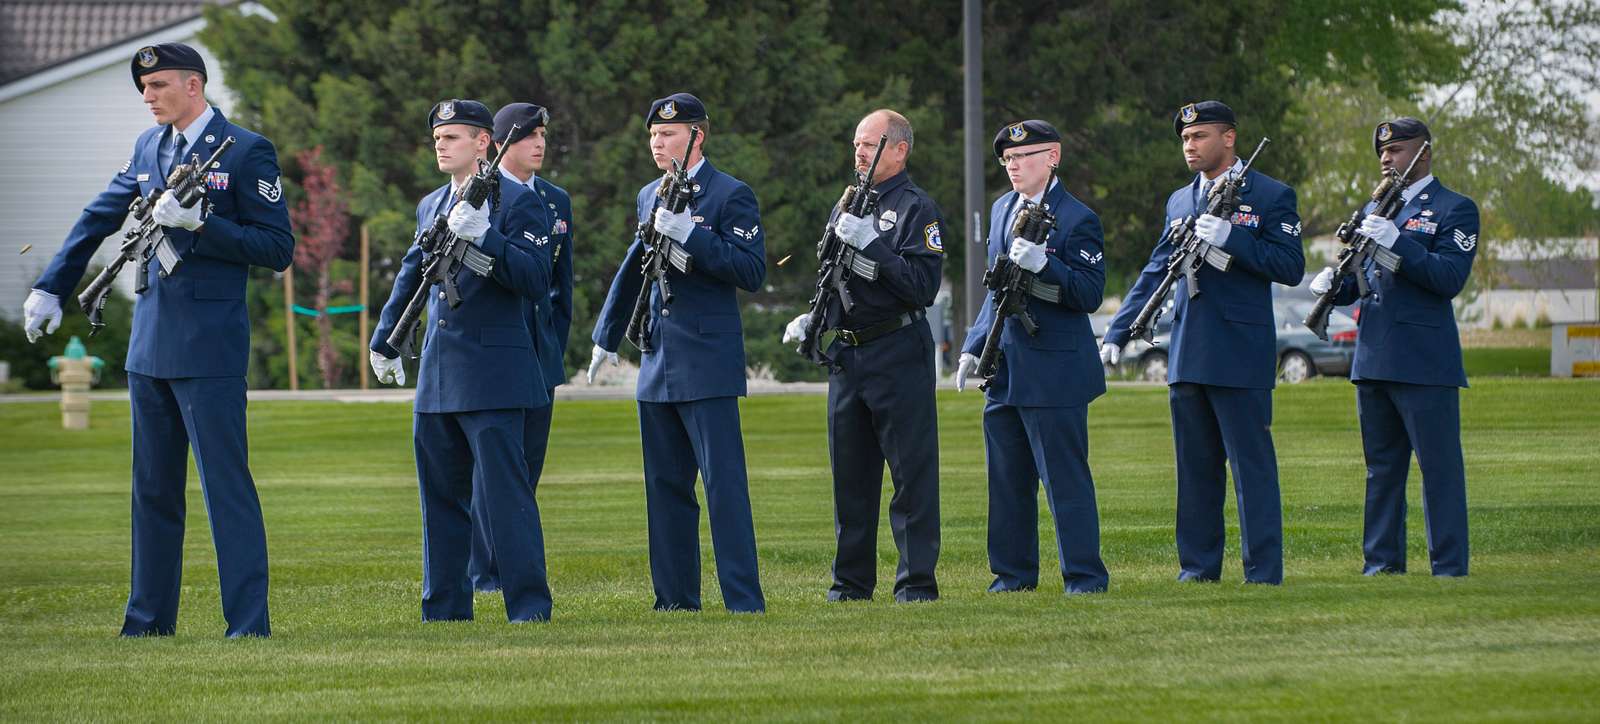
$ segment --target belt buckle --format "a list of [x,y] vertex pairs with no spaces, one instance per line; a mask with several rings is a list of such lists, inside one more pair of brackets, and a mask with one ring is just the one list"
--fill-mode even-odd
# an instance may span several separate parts
[[855,333],[853,330],[845,329],[839,329],[839,335],[845,342],[847,344],[854,346],[859,344]]

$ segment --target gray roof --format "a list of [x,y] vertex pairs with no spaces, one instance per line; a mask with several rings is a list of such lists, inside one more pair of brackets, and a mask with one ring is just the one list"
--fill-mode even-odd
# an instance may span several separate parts
[[219,4],[219,0],[0,0],[0,83],[6,83],[120,42],[141,36],[198,16],[205,4]]

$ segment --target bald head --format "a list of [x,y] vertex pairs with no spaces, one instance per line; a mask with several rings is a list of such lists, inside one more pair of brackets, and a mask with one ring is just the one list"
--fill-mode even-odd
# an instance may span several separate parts
[[904,169],[913,144],[913,129],[908,119],[898,112],[888,109],[880,109],[866,115],[858,124],[853,141],[857,172],[865,172],[870,165],[877,148],[880,137],[887,136],[884,150],[878,164],[873,182],[879,182],[900,173]]

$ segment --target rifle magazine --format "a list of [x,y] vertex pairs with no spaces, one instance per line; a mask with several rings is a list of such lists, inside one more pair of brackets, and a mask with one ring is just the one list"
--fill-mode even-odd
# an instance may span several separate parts
[[473,273],[481,277],[487,277],[492,273],[495,262],[494,257],[488,255],[469,243],[461,241],[463,250],[461,258],[463,265]]
[[1390,272],[1397,272],[1401,264],[1401,258],[1390,249],[1378,246],[1373,249],[1373,257],[1377,264],[1384,269]]
[[1213,246],[1208,245],[1205,250],[1204,257],[1205,262],[1214,268],[1220,271],[1227,271],[1231,265],[1232,256],[1224,251]]
[[693,267],[693,262],[692,255],[676,242],[667,240],[668,246],[667,260],[671,266],[682,274],[686,274],[690,273]]

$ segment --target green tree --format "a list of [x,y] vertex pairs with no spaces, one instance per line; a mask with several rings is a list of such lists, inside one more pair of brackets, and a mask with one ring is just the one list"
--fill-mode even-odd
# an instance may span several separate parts
[[[540,102],[553,111],[547,177],[571,191],[576,222],[575,319],[567,364],[575,369],[587,359],[587,335],[634,229],[633,194],[659,174],[648,159],[642,116],[652,98],[685,89],[707,101],[712,121],[706,148],[712,162],[751,184],[760,200],[769,256],[767,287],[744,298],[747,329],[764,335],[804,305],[814,281],[812,250],[828,211],[850,176],[849,140],[858,117],[883,105],[905,112],[917,130],[911,173],[943,205],[952,238],[945,272],[959,291],[967,242],[961,220],[961,15],[950,2],[755,1],[748,3],[534,0],[510,4],[485,0],[356,0],[332,6],[310,0],[266,0],[273,18],[229,7],[208,7],[204,41],[217,53],[240,100],[241,116],[279,143],[281,158],[320,144],[348,187],[350,214],[372,231],[375,275],[371,304],[381,306],[413,229],[415,200],[439,184],[424,119],[433,102],[471,96],[493,107],[519,99]],[[1366,88],[1383,100],[1420,98],[1426,88],[1463,79],[1472,48],[1436,24],[1460,7],[1450,0],[1398,0],[1380,5],[1354,0],[1245,0],[1221,6],[1164,0],[1033,1],[987,4],[984,11],[985,134],[1023,117],[1048,119],[1066,134],[1062,180],[1106,223],[1109,294],[1123,290],[1150,253],[1166,194],[1189,179],[1169,124],[1176,107],[1196,100],[1219,97],[1239,111],[1242,147],[1267,134],[1276,142],[1260,162],[1262,171],[1298,186],[1322,166],[1328,137],[1311,134],[1319,117],[1305,102],[1324,89]],[[780,345],[751,342],[750,361],[785,378],[821,376]],[[989,198],[1007,188],[999,168],[988,167]],[[257,335],[258,353],[278,343]]]

